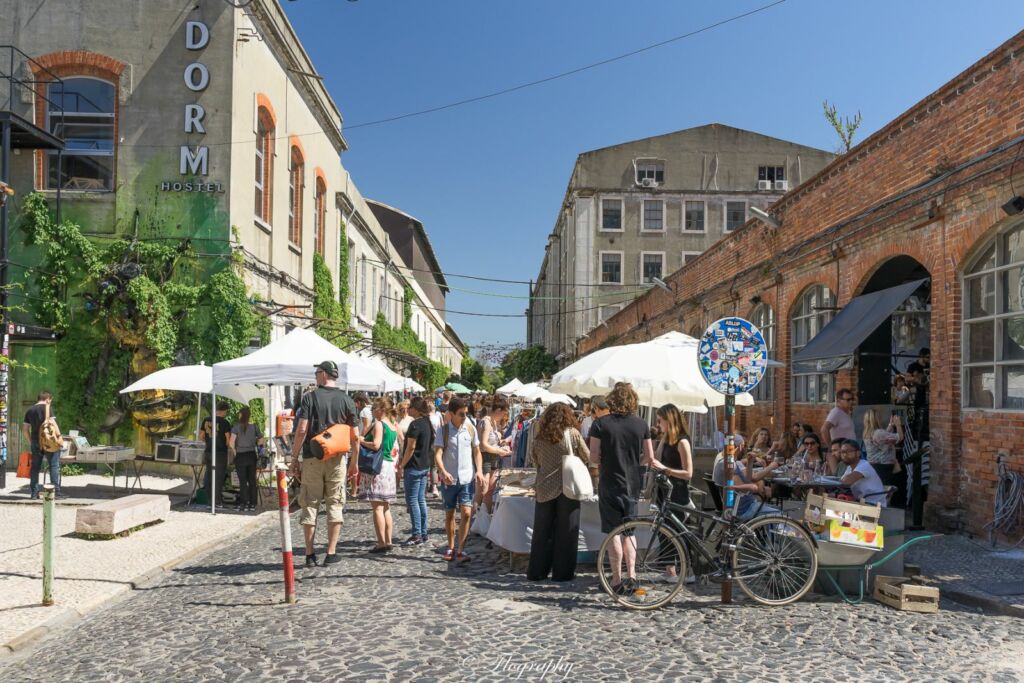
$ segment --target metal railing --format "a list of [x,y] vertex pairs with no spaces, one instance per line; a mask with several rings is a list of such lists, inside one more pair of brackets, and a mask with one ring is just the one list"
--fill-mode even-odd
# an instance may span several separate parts
[[[0,45],[0,111],[16,112],[18,99],[25,89],[35,97],[47,103],[47,111],[64,114],[64,81],[55,73],[13,45]],[[17,71],[23,63],[28,65],[32,77],[22,78],[18,76]],[[56,84],[60,94],[51,99],[49,89],[50,84]],[[2,88],[5,82],[7,88]]]

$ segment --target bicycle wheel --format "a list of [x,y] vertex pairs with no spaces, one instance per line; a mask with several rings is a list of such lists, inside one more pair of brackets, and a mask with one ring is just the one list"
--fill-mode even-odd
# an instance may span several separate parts
[[[644,610],[655,609],[670,602],[683,587],[687,571],[685,551],[681,542],[665,524],[656,530],[654,523],[648,520],[634,520],[621,525],[608,534],[599,551],[597,561],[599,579],[603,589],[621,605],[633,609]],[[624,549],[630,543],[635,549],[635,572],[633,578],[629,578],[619,548]],[[616,577],[622,579],[616,583]]]
[[748,531],[737,540],[733,558],[734,576],[741,589],[756,602],[767,605],[785,605],[800,599],[813,585],[818,570],[816,550],[811,536],[801,525],[786,517],[772,515],[755,518],[746,524]]

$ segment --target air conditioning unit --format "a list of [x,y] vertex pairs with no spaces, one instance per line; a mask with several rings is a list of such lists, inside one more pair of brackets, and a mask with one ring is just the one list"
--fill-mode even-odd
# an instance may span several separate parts
[[658,183],[652,178],[642,178],[640,182],[640,186],[647,188],[657,187]]
[[778,191],[788,191],[788,181],[784,180],[775,180],[774,183],[774,189]]
[[763,191],[768,191],[772,190],[772,181],[768,180],[758,180],[758,190]]

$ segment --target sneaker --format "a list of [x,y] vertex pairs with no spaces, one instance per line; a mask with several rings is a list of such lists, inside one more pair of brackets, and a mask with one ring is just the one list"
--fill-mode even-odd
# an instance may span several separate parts
[[314,567],[318,564],[316,554],[310,555],[305,555],[305,567]]
[[337,563],[341,561],[341,557],[336,553],[331,554],[326,554],[323,562],[324,566]]
[[30,494],[30,499],[33,500],[38,500],[40,497],[38,492],[35,492]]
[[405,541],[400,544],[403,547],[409,547],[417,545],[422,542],[420,537],[416,535],[412,535]]
[[612,593],[618,595],[631,595],[636,588],[632,579],[624,579],[618,584],[611,586]]
[[428,544],[428,537],[426,536],[418,536],[417,539],[416,545],[423,545]]
[[450,562],[455,559],[455,552],[453,548],[449,547],[443,554],[443,559]]

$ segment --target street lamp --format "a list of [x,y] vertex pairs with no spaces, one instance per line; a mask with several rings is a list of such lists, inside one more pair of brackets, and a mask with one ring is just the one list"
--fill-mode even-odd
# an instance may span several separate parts
[[767,213],[767,212],[757,207],[750,207],[750,211],[752,215],[776,229],[780,229],[782,225],[781,221]]

